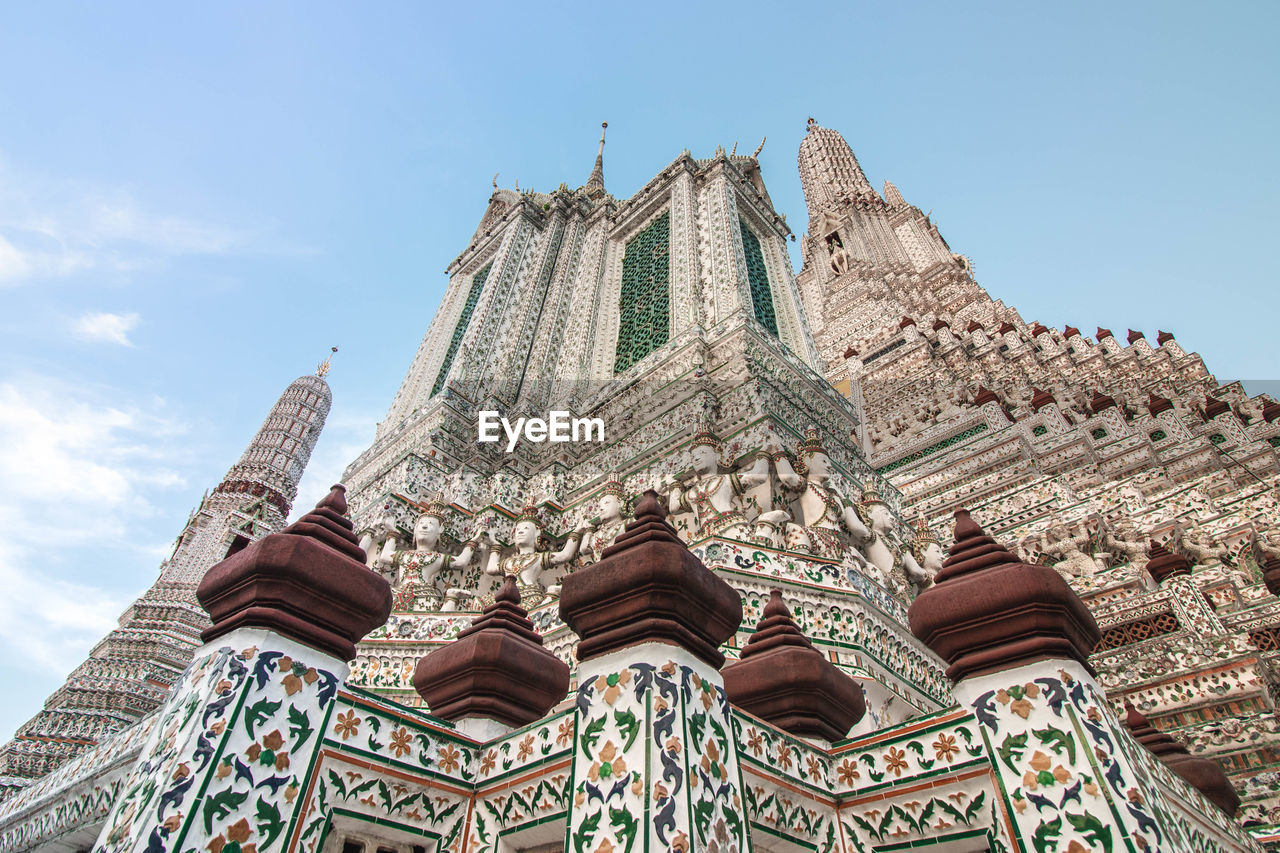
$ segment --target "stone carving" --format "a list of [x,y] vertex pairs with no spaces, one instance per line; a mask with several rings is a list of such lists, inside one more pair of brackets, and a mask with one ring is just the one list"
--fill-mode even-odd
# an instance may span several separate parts
[[[720,473],[720,458],[721,440],[705,425],[694,436],[690,449],[693,472],[691,479],[665,483],[669,510],[673,514],[682,512],[694,513],[698,535],[745,539],[749,534],[748,522],[737,499],[750,489],[765,483],[769,473],[769,457],[767,453],[758,454],[751,468],[742,473]],[[780,451],[775,439],[771,439],[773,448]]]
[[1092,538],[1086,523],[1082,520],[1073,532],[1065,523],[1059,522],[1052,525],[1042,541],[1041,546],[1044,554],[1056,559],[1052,560],[1053,567],[1066,577],[1079,579],[1091,584],[1098,572],[1106,568],[1084,550],[1092,545]]
[[[448,507],[440,498],[430,500],[414,524],[412,548],[396,551],[390,562],[396,572],[397,604],[400,609],[431,610],[442,609],[443,599],[436,583],[440,574],[449,568],[464,569],[468,568],[477,552],[485,549],[486,543],[481,533],[466,542],[460,554],[452,555],[441,550],[439,544]],[[456,608],[463,590],[449,590],[449,597]]]
[[600,515],[590,520],[581,542],[580,555],[582,562],[586,564],[597,562],[602,558],[603,551],[608,548],[625,528],[624,514],[628,501],[628,495],[622,482],[614,474],[604,485],[598,504]]
[[[543,533],[543,523],[535,506],[530,503],[516,519],[512,532],[512,548],[504,556],[496,550],[490,552],[487,564],[484,570],[485,574],[500,581],[504,576],[516,576],[521,599],[527,607],[534,607],[541,603],[550,595],[559,595],[559,585],[543,586],[544,573],[556,566],[567,565],[577,554],[584,529],[579,529],[570,533],[563,548],[557,552],[538,549]],[[482,606],[492,605],[492,592],[479,596]]]

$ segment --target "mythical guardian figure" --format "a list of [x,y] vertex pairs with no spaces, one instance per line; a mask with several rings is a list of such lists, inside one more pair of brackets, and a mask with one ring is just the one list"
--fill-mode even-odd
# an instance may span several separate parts
[[[449,568],[466,569],[471,565],[473,556],[486,545],[483,534],[478,534],[466,543],[459,555],[451,555],[441,550],[439,545],[448,508],[441,498],[437,497],[429,501],[415,522],[412,548],[397,551],[389,562],[397,573],[397,606],[403,609],[441,610],[442,598],[436,582],[441,573]],[[448,590],[448,594],[456,604],[461,591]]]
[[758,454],[752,467],[743,473],[720,473],[721,440],[705,425],[694,435],[690,449],[693,472],[692,479],[667,482],[668,508],[672,514],[686,512],[694,514],[698,528],[694,533],[703,536],[718,536],[745,541],[749,534],[749,523],[735,500],[750,489],[767,482],[769,473],[769,450],[781,449],[774,438],[770,438],[769,447]]
[[608,548],[625,528],[625,520],[623,516],[629,498],[624,485],[615,475],[611,475],[609,480],[604,484],[598,504],[600,515],[590,520],[584,533],[579,554],[584,565],[600,561],[604,550]]
[[[497,550],[490,552],[488,563],[484,570],[485,574],[500,579],[506,576],[516,577],[524,607],[531,608],[541,603],[550,595],[558,595],[559,585],[545,587],[542,582],[544,572],[554,567],[566,564],[576,556],[583,533],[582,528],[569,533],[565,546],[558,552],[538,549],[542,537],[543,525],[535,505],[530,504],[517,516],[512,535],[512,550],[502,557]],[[491,603],[492,592],[480,597],[482,607]]]

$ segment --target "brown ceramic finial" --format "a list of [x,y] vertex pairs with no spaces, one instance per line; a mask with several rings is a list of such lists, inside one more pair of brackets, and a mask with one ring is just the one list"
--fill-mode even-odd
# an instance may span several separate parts
[[1179,554],[1172,553],[1157,541],[1151,539],[1149,547],[1149,559],[1146,565],[1147,570],[1157,583],[1162,583],[1169,578],[1176,576],[1191,574],[1191,565],[1185,557]]
[[1064,332],[1063,334],[1064,340],[1070,339],[1071,337],[1080,336],[1080,332],[1078,328],[1068,325],[1064,327]]
[[980,385],[973,399],[973,405],[980,406],[992,402],[999,403],[999,399],[994,392],[982,385]]
[[1234,817],[1239,807],[1240,798],[1222,768],[1210,759],[1192,756],[1183,744],[1168,734],[1155,729],[1144,715],[1126,699],[1124,723],[1136,740],[1149,750],[1162,762],[1219,807],[1230,817]]
[[1127,340],[1130,345],[1134,344],[1138,339],[1145,339],[1145,335],[1140,331],[1136,331],[1132,329],[1128,330]]
[[1096,414],[1110,408],[1116,407],[1116,402],[1113,397],[1102,393],[1101,391],[1095,390],[1089,405],[1092,411]]
[[1280,403],[1273,400],[1268,399],[1264,404],[1262,411],[1262,417],[1267,423],[1271,423],[1280,417]]
[[200,635],[206,642],[241,627],[265,627],[346,661],[355,658],[355,643],[387,620],[393,601],[388,581],[365,567],[365,551],[359,547],[350,519],[346,518],[345,487],[335,484],[329,494],[295,524],[236,551],[208,571],[197,589],[197,598],[214,623]]
[[915,326],[916,324],[915,320],[908,316],[903,316],[899,324],[899,329],[904,329],[909,326]]
[[1032,388],[1033,394],[1030,404],[1033,410],[1037,412],[1041,409],[1048,405],[1056,403],[1056,400],[1050,392],[1037,388]]
[[570,667],[546,649],[523,608],[515,577],[507,575],[490,606],[457,636],[456,640],[419,659],[412,682],[433,715],[450,720],[476,717],[490,719],[511,727],[522,726],[545,716],[568,693]]
[[1173,334],[1162,330],[1158,330],[1157,339],[1158,345],[1163,345],[1168,342],[1175,339]]
[[966,331],[970,333],[981,330],[985,332],[985,330],[982,324],[975,320],[971,320],[966,327]]
[[859,686],[815,649],[790,617],[779,589],[771,592],[758,626],[741,652],[741,659],[726,666],[723,671],[726,695],[730,702],[794,735],[834,741],[844,738],[865,712],[865,699]]
[[1056,571],[1048,567],[1023,563],[981,529],[964,508],[956,512],[955,540],[933,586],[921,593],[908,610],[911,632],[949,663],[947,675],[957,681],[970,676],[1009,669],[1034,661],[1048,659],[1074,659],[1088,668],[1088,655],[1102,636],[1089,610]]
[[1261,563],[1262,575],[1264,584],[1271,593],[1280,597],[1280,557],[1270,557]]
[[1205,397],[1204,416],[1206,420],[1210,420],[1219,415],[1230,411],[1230,406],[1226,401],[1210,396]]
[[1096,340],[1100,342],[1105,338],[1114,337],[1111,330],[1100,327],[1098,327],[1095,336]]
[[1173,405],[1171,400],[1157,395],[1153,392],[1149,392],[1149,399],[1147,405],[1149,413],[1154,417],[1165,411],[1173,410]]
[[578,659],[583,661],[641,643],[660,642],[680,646],[718,669],[725,660],[717,647],[734,635],[743,615],[739,595],[692,554],[665,519],[666,512],[657,493],[647,489],[635,509],[635,518],[597,562],[564,578],[559,607],[561,618],[579,636]]

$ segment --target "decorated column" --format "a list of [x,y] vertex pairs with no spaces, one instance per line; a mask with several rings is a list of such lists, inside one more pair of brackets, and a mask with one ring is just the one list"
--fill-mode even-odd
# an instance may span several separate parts
[[305,797],[298,796],[316,758],[357,640],[386,620],[392,604],[388,583],[366,567],[346,513],[343,487],[337,487],[298,523],[233,553],[209,571],[198,588],[198,598],[214,623],[201,635],[204,642],[161,710],[138,763],[128,778],[95,845],[95,851],[195,851],[215,853],[250,853],[283,848]]
[[1088,655],[1101,636],[1089,611],[1054,569],[1021,563],[961,510],[956,513],[955,542],[934,586],[920,595],[909,610],[910,630],[948,662],[957,700],[974,713],[986,742],[1006,810],[1025,850],[1096,851],[1124,850],[1175,853],[1200,849],[1249,850],[1257,848],[1224,814],[1163,768],[1138,744],[1111,711],[1088,663]]
[[738,594],[691,554],[668,523],[657,493],[646,491],[636,508],[635,518],[600,561],[566,578],[561,595],[560,616],[580,636],[572,801],[566,850],[570,853],[625,853],[666,850],[745,853],[750,847],[744,812],[741,780],[727,699],[719,670],[725,660],[717,647],[734,635],[743,615]]

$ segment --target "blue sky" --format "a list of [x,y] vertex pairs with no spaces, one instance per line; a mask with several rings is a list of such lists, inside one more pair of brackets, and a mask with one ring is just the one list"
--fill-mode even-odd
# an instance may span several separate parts
[[216,4],[10,4],[0,20],[0,516],[0,640],[9,650],[0,663],[9,701],[0,711],[0,738],[28,718],[145,586],[192,508],[237,457],[279,392],[338,345],[331,381],[336,402],[298,503],[311,503],[372,437],[439,301],[448,264],[465,245],[483,211],[495,171],[502,185],[546,190],[587,179],[601,120],[610,121],[605,183],[616,196],[629,196],[687,146],[696,156],[769,137],[760,159],[772,198],[799,233],[807,221],[794,161],[808,115],[846,135],[875,186],[888,178],[936,220],[953,248],[972,257],[979,282],[1030,319],[1053,325],[1171,330],[1221,378],[1274,379],[1277,111],[1280,71],[1273,45],[1280,9],[1275,3],[1193,4],[734,4],[449,5],[225,2]]

